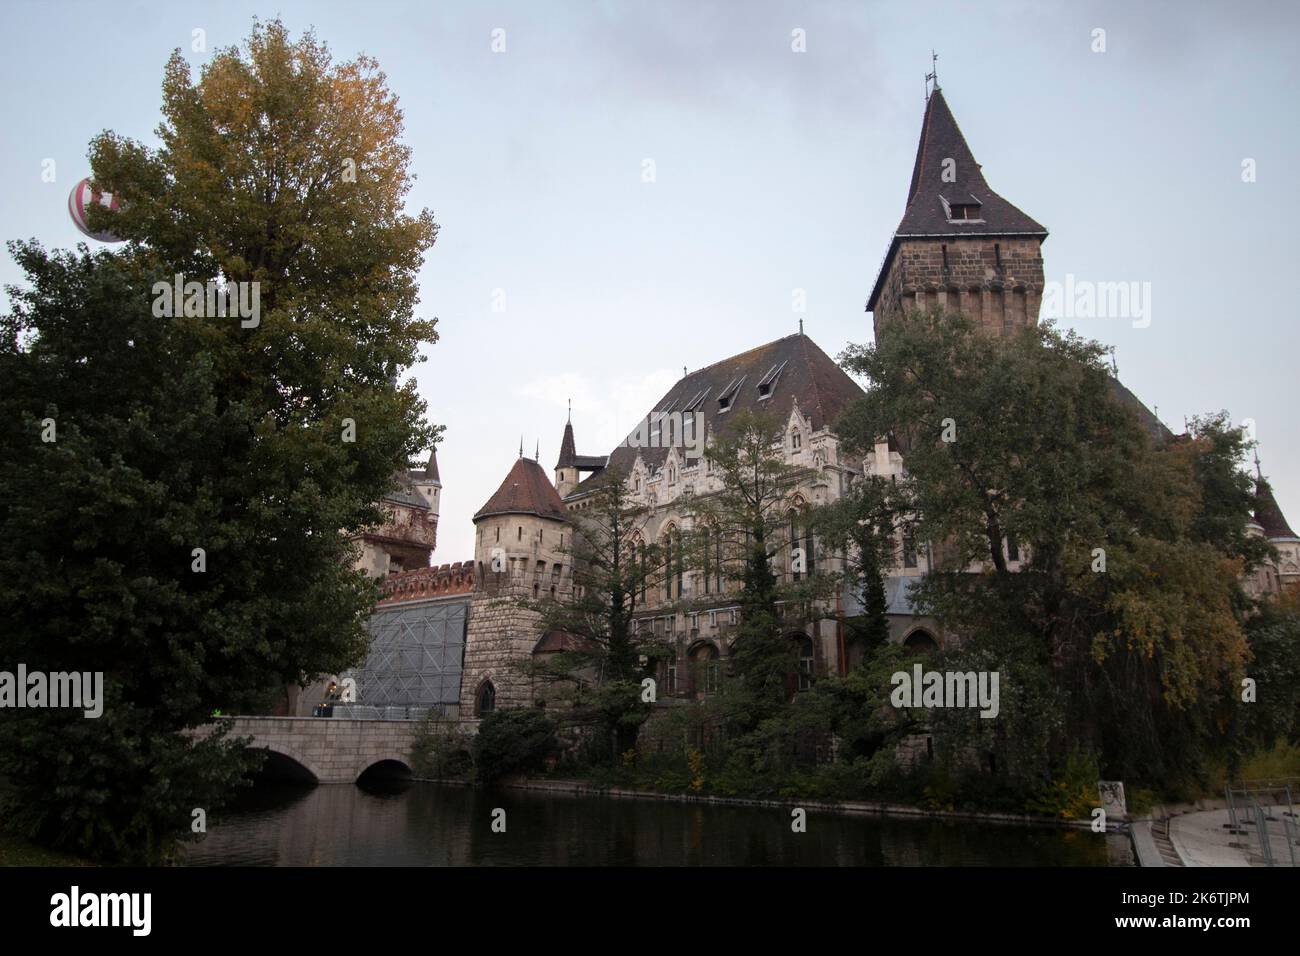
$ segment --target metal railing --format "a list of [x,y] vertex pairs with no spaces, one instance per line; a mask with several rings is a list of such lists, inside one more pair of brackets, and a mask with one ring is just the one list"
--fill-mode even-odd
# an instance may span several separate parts
[[[1300,842],[1300,831],[1293,799],[1292,780],[1257,780],[1241,782],[1240,786],[1226,785],[1225,790],[1230,833],[1248,835],[1250,826],[1254,828],[1259,860],[1266,866],[1297,865],[1296,849]],[[1240,846],[1248,851],[1252,846],[1251,842]],[[1269,826],[1281,822],[1281,828]]]

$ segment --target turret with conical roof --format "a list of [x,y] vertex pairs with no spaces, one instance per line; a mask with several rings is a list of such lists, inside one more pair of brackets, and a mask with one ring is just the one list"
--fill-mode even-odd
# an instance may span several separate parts
[[527,706],[531,698],[531,683],[513,665],[527,658],[543,630],[540,612],[498,598],[559,598],[572,588],[566,544],[570,546],[568,512],[539,461],[523,457],[522,450],[501,484],[474,516],[476,531],[474,588],[476,592],[467,629],[461,687],[461,714],[467,718],[479,717],[495,707]]
[[1300,539],[1292,529],[1284,515],[1268,481],[1259,475],[1256,484],[1256,496],[1255,521],[1261,527],[1263,535],[1276,550],[1277,556],[1275,567],[1278,589],[1300,587]]
[[519,456],[498,488],[472,518],[476,527],[475,559],[479,570],[477,580],[482,588],[493,591],[508,588],[529,588],[535,596],[560,586],[567,563],[564,550],[569,513],[545,471],[536,460]]
[[566,423],[561,443],[560,453],[555,469],[555,485],[560,497],[567,496],[583,479],[583,473],[596,474],[604,470],[608,462],[607,456],[584,456],[576,454],[576,445],[570,412],[570,418]]
[[1271,542],[1290,541],[1300,543],[1300,539],[1290,527],[1276,499],[1268,481],[1260,477],[1256,480],[1255,513],[1255,520],[1262,530],[1265,537]]
[[409,477],[415,487],[428,502],[431,514],[436,517],[440,511],[440,494],[442,487],[439,475],[436,448],[431,450],[424,470],[414,469],[408,472]]
[[1276,560],[1270,559],[1258,567],[1245,579],[1248,592],[1256,596],[1280,592],[1283,588],[1300,586],[1300,539],[1291,528],[1278,503],[1269,482],[1261,475],[1256,458],[1255,504],[1252,517],[1247,526],[1248,533],[1263,538],[1275,549]]
[[1040,246],[1048,230],[990,188],[940,89],[936,86],[928,97],[904,214],[889,247],[866,306],[873,315],[877,342],[890,318],[909,310],[937,307],[966,315],[994,335],[1036,323],[1043,290],[1043,269]]

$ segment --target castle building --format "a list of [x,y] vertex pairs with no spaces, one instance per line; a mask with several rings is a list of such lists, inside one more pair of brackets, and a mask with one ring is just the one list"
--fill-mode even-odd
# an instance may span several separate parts
[[[474,560],[431,568],[442,484],[433,454],[424,470],[405,474],[398,490],[384,502],[390,520],[364,537],[361,565],[384,580],[384,596],[370,625],[377,639],[361,680],[361,702],[390,709],[417,706],[472,721],[495,709],[545,703],[519,664],[565,648],[573,635],[543,633],[541,617],[519,601],[565,596],[574,584],[566,542],[593,499],[594,482],[611,469],[625,475],[629,497],[648,512],[642,542],[669,546],[697,528],[699,504],[723,486],[705,451],[745,409],[767,410],[782,423],[781,457],[798,475],[789,493],[774,570],[787,581],[840,571],[846,558],[823,547],[805,521],[808,510],[837,501],[863,476],[904,477],[906,452],[886,437],[861,460],[846,456],[833,424],[864,392],[802,329],[798,332],[686,374],[662,397],[628,438],[607,455],[578,455],[571,414],[564,427],[553,477],[521,450],[500,485],[476,513]],[[912,308],[960,311],[993,336],[1036,325],[1044,290],[1042,247],[1048,230],[990,188],[937,84],[928,98],[905,208],[867,300],[877,341],[888,335],[890,322]],[[635,625],[676,650],[661,666],[657,692],[665,705],[703,698],[719,689],[739,621],[735,586],[712,567],[677,566],[638,598]],[[786,617],[787,636],[800,650],[791,692],[806,688],[819,674],[848,672],[857,662],[855,648],[846,645],[845,621],[863,612],[853,593],[837,593],[806,614]],[[930,545],[900,532],[885,583],[891,640],[922,651],[943,645],[946,635],[912,606],[909,586],[930,571]],[[1271,593],[1300,581],[1300,545],[1261,475],[1251,533],[1267,538],[1280,557],[1245,582],[1253,593]],[[1110,382],[1116,399],[1131,409],[1157,443],[1175,436],[1114,376]],[[1013,571],[1028,556],[1007,540],[1006,558]]]
[[367,530],[354,539],[360,546],[356,566],[377,578],[410,570],[428,567],[436,546],[441,486],[435,451],[431,451],[425,470],[407,470],[395,476],[396,487],[384,497],[381,503],[385,518],[379,527]]
[[1268,560],[1247,577],[1245,584],[1247,592],[1256,597],[1281,594],[1284,590],[1300,586],[1300,539],[1290,527],[1277,502],[1268,482],[1257,470],[1254,517],[1247,529],[1249,534],[1264,538],[1277,552],[1276,560]]

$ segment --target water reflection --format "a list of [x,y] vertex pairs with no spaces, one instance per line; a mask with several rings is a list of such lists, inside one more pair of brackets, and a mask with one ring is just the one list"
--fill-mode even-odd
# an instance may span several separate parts
[[[431,784],[384,781],[363,789],[348,785],[325,785],[308,789],[260,784],[186,853],[190,865],[583,866],[967,866],[1086,866],[1133,865],[1128,837],[1085,831],[1013,827],[967,822],[889,820],[809,813],[806,834],[791,833],[788,810],[567,796],[512,790],[485,791]],[[491,832],[493,809],[506,810],[506,833]]]

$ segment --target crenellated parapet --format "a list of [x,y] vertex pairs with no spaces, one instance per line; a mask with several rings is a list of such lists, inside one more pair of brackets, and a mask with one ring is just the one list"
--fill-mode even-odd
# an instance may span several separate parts
[[391,575],[381,582],[383,594],[378,604],[382,605],[447,596],[472,593],[475,586],[474,561],[460,562],[416,569]]

